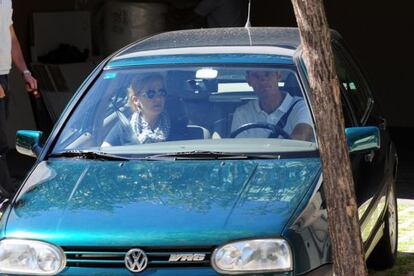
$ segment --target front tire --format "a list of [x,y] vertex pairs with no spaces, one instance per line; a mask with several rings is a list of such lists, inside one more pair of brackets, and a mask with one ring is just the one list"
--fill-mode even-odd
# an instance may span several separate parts
[[368,260],[368,266],[378,269],[384,269],[391,268],[394,264],[396,260],[398,243],[398,222],[397,205],[397,201],[395,193],[395,183],[390,187],[388,204],[386,213],[384,217],[384,234],[374,249],[370,256]]

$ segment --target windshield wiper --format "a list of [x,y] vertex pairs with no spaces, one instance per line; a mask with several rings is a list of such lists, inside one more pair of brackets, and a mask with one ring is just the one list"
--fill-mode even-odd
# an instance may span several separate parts
[[222,152],[208,151],[201,151],[195,150],[197,151],[189,151],[177,152],[162,154],[151,155],[143,158],[149,160],[171,160],[169,159],[176,160],[195,159],[202,160],[220,160],[227,159],[231,160],[246,159],[280,159],[280,155],[276,154],[257,154],[235,153]]
[[49,157],[56,157],[77,158],[84,159],[99,160],[107,160],[122,161],[129,160],[128,158],[120,156],[108,154],[103,152],[90,151],[72,150],[70,151],[66,151],[53,154],[49,155]]

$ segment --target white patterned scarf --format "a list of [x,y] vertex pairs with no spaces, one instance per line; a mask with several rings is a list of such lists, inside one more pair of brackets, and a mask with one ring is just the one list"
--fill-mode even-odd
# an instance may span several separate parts
[[142,112],[138,111],[132,115],[130,123],[135,134],[138,140],[141,144],[162,142],[166,140],[169,134],[171,125],[170,120],[166,113],[162,112],[159,116],[154,128],[152,129],[149,125],[145,120],[143,116]]

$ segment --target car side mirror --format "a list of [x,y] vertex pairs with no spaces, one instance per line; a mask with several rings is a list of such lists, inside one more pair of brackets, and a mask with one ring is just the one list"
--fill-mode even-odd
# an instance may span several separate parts
[[350,153],[365,151],[376,150],[380,148],[380,130],[376,127],[353,127],[349,128],[346,128],[345,131],[348,147]]
[[36,158],[38,157],[42,149],[41,140],[43,134],[44,133],[40,131],[24,130],[18,130],[16,136],[16,150],[21,154],[29,156]]

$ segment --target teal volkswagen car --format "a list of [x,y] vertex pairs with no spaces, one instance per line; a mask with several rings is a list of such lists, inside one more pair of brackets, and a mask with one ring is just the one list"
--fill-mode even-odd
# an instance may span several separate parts
[[[0,273],[26,275],[216,275],[224,274],[319,275],[329,274],[332,269],[331,244],[329,239],[323,180],[316,128],[313,123],[311,97],[298,30],[293,28],[226,28],[218,29],[178,31],[156,35],[128,46],[107,59],[87,78],[69,104],[46,141],[42,142],[42,132],[24,130],[18,131],[16,145],[18,152],[38,158],[35,165],[16,194],[2,203],[0,227]],[[397,163],[396,151],[387,131],[387,127],[366,80],[339,36],[333,32],[332,41],[341,89],[347,139],[354,177],[362,236],[367,260],[371,265],[386,267],[393,265],[397,250],[397,216],[395,190]],[[277,92],[281,100],[293,103],[282,108],[283,101],[274,113],[262,110],[267,103],[261,92],[270,88]],[[305,131],[298,135],[292,117],[299,121]]]

